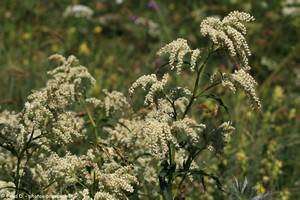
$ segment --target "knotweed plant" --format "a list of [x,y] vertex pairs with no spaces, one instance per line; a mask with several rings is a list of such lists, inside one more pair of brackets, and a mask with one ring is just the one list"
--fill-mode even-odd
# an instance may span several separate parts
[[[190,47],[187,40],[180,38],[165,45],[157,52],[158,56],[166,56],[168,60],[161,68],[167,68],[163,73],[144,75],[139,78],[129,87],[128,96],[120,92],[103,90],[103,98],[88,97],[87,91],[96,81],[73,55],[67,58],[59,55],[53,55],[49,59],[59,63],[58,67],[49,72],[50,78],[44,88],[32,92],[28,97],[23,109],[19,112],[3,110],[0,115],[0,195],[5,199],[34,198],[34,195],[60,195],[54,198],[69,199],[94,199],[98,200],[127,199],[185,199],[193,189],[187,188],[186,183],[196,187],[200,184],[205,188],[205,180],[212,180],[220,191],[224,191],[219,177],[204,169],[200,154],[211,151],[211,156],[220,156],[235,129],[231,121],[213,118],[202,121],[195,107],[209,98],[215,99],[220,105],[225,107],[223,101],[213,92],[216,87],[226,87],[234,94],[238,88],[242,88],[249,98],[253,108],[261,109],[260,101],[255,92],[256,82],[249,72],[250,68],[248,58],[251,53],[245,37],[246,33],[245,23],[254,20],[252,16],[246,13],[234,11],[222,19],[211,17],[204,19],[200,26],[200,32],[208,41],[207,46],[194,49]],[[223,72],[219,70],[211,75],[207,83],[203,83],[210,58],[218,51],[228,52],[229,59],[238,67],[233,73]],[[145,92],[144,105],[140,107],[135,106],[135,98],[141,89]],[[190,77],[188,83],[193,82],[193,84],[179,85],[174,81],[174,77],[184,78],[187,73]]]

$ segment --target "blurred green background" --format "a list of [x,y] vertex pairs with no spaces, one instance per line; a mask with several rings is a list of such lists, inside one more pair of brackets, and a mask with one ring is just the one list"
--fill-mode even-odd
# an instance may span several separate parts
[[[247,177],[249,183],[257,193],[272,192],[272,199],[300,199],[300,62],[300,0],[190,0],[164,0],[159,1],[143,0],[89,0],[83,1],[49,0],[0,0],[0,109],[21,109],[26,97],[32,89],[38,89],[45,84],[47,78],[46,71],[54,67],[47,62],[47,57],[57,52],[66,56],[73,54],[86,66],[97,80],[97,85],[90,91],[92,95],[99,96],[104,88],[120,90],[126,93],[129,86],[139,76],[146,73],[152,73],[158,68],[162,61],[156,56],[156,52],[162,45],[180,37],[186,38],[193,47],[204,45],[199,30],[200,21],[207,16],[223,16],[234,10],[250,12],[257,20],[249,25],[248,41],[253,53],[250,62],[253,75],[259,83],[258,92],[263,105],[263,113],[253,113],[246,103],[245,94],[226,95],[224,101],[230,109],[230,115],[235,124],[237,130],[230,145],[226,149],[224,158],[213,160],[205,167],[221,176],[224,184],[231,184],[234,178],[241,180]],[[67,6],[81,4],[90,7],[94,12],[92,18],[63,17]],[[221,55],[216,61],[209,64],[229,71],[231,66]],[[208,187],[204,199],[220,199],[213,187]],[[204,111],[210,115],[212,107]]]

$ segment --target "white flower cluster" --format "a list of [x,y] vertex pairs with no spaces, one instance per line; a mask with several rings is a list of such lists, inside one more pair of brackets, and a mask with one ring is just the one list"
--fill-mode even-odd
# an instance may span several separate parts
[[253,107],[257,108],[259,111],[262,107],[260,101],[256,93],[255,87],[257,86],[257,83],[253,77],[247,72],[243,69],[238,69],[240,70],[235,70],[234,74],[230,74],[222,73],[220,80],[218,80],[217,73],[213,74],[210,78],[210,81],[213,83],[219,81],[221,81],[222,86],[227,87],[234,93],[236,92],[236,85],[237,85],[241,86],[244,91],[245,91],[251,102]]
[[66,108],[75,103],[80,101],[86,91],[86,85],[94,84],[95,80],[88,72],[86,68],[80,65],[77,59],[73,56],[71,56],[67,59],[57,56],[52,56],[51,59],[58,58],[63,61],[62,65],[48,73],[53,77],[47,81],[46,87],[34,92],[28,96],[28,100],[25,104],[24,112],[22,112],[23,124],[23,128],[29,136],[31,131],[34,131],[34,136],[42,135],[46,137],[55,139],[58,143],[69,143],[73,137],[79,137],[82,133],[83,121],[74,113],[66,111]]
[[240,84],[241,86],[245,91],[254,105],[259,109],[261,109],[261,104],[259,99],[256,94],[255,88],[257,84],[257,83],[253,77],[243,69],[238,69],[240,70],[235,71],[231,76],[233,80]]
[[104,88],[103,92],[105,96],[103,100],[100,100],[96,98],[90,98],[86,99],[86,102],[94,105],[94,107],[98,107],[104,109],[105,113],[107,117],[114,113],[119,111],[120,112],[123,114],[125,114],[123,112],[126,108],[130,108],[130,106],[126,98],[123,93],[116,91],[109,92],[105,89]]
[[130,106],[126,98],[123,93],[116,91],[109,92],[106,90],[102,91],[105,93],[105,97],[103,101],[104,106],[106,114],[106,116],[109,116],[110,113],[114,111],[121,111],[125,108],[129,108]]
[[53,122],[53,126],[52,131],[54,135],[54,137],[59,138],[65,143],[70,143],[73,141],[73,137],[78,138],[82,137],[85,131],[83,128],[84,124],[84,120],[83,119],[76,116],[76,113],[72,112],[65,112],[58,115],[55,122]]
[[60,157],[55,153],[53,153],[50,157],[45,160],[48,170],[45,170],[45,174],[48,178],[49,180],[52,176],[58,179],[63,179],[63,181],[67,184],[74,184],[79,180],[77,176],[78,170],[79,169],[83,168],[85,165],[84,161],[79,157],[75,155],[72,155],[69,153],[62,157]]
[[113,143],[118,145],[123,144],[127,149],[133,148],[129,146],[145,148],[153,155],[158,158],[164,158],[169,149],[168,144],[172,144],[178,146],[177,138],[178,134],[183,134],[187,139],[188,137],[193,144],[199,142],[200,134],[205,128],[205,124],[200,124],[193,120],[189,118],[185,118],[181,120],[174,121],[173,119],[174,113],[171,105],[168,101],[163,99],[159,99],[157,104],[150,107],[151,109],[144,118],[135,118],[131,120],[120,120],[120,124],[112,128],[105,129],[110,133],[111,137]]
[[234,11],[228,14],[230,15],[225,17],[221,20],[215,17],[209,17],[203,20],[200,26],[200,30],[203,36],[208,36],[213,42],[217,46],[224,46],[228,49],[231,56],[236,58],[240,60],[241,58],[242,67],[246,70],[250,69],[248,62],[248,58],[251,54],[251,52],[245,38],[246,30],[244,23],[247,22],[253,21],[254,19],[250,14],[242,12]]
[[[68,153],[61,157],[57,154],[52,146],[62,144],[55,148],[66,150],[66,146],[84,135],[85,131],[83,118],[74,111],[68,110],[76,103],[92,102],[102,104],[108,114],[118,109],[120,110],[129,105],[123,94],[115,91],[109,93],[105,91],[106,96],[103,101],[95,99],[85,100],[85,94],[88,86],[93,84],[94,80],[85,67],[81,66],[75,57],[71,56],[67,59],[59,55],[53,55],[50,59],[58,61],[62,64],[55,69],[49,72],[51,76],[45,87],[29,95],[22,111],[18,113],[4,111],[0,113],[0,162],[1,166],[0,177],[16,177],[15,172],[23,179],[26,177],[27,184],[34,180],[36,187],[45,188],[45,193],[54,194],[60,193],[62,187],[84,183],[91,186],[96,180],[98,187],[94,196],[87,190],[80,191],[75,194],[69,193],[62,196],[62,199],[126,199],[126,193],[133,193],[133,184],[137,184],[137,179],[131,174],[132,166],[120,166],[112,160],[99,163],[99,158],[104,159],[102,153],[96,152],[90,149],[86,155],[75,155]],[[4,190],[0,190],[0,194],[10,195],[14,194],[13,189],[8,189]],[[22,159],[18,164],[18,159]]]
[[86,85],[93,84],[94,80],[85,67],[79,65],[79,63],[74,56],[70,56],[68,59],[56,55],[51,57],[51,59],[55,58],[62,62],[62,65],[50,72],[52,78],[47,82],[46,87],[32,93],[28,97],[23,110],[18,113],[12,113],[5,111],[0,114],[0,122],[1,126],[0,133],[3,146],[7,149],[22,149],[26,143],[34,141],[36,143],[47,149],[47,145],[54,143],[66,144],[71,142],[74,138],[78,138],[84,133],[83,128],[83,120],[77,117],[75,113],[67,111],[68,107],[76,102],[79,102],[86,90]]
[[131,193],[134,191],[132,184],[136,184],[138,182],[137,181],[136,177],[131,175],[130,173],[133,169],[132,166],[120,166],[119,164],[115,163],[109,163],[104,165],[104,169],[102,173],[100,175],[99,173],[99,178],[102,183],[104,183],[104,187],[106,187],[110,190],[114,191],[118,190],[121,191],[125,191]]
[[[165,153],[161,153],[163,148],[159,145],[156,145],[154,150],[151,140],[148,138],[153,136],[155,141],[157,140],[157,136],[153,135],[149,135],[145,132],[143,132],[143,128],[147,125],[144,118],[136,117],[138,118],[128,119],[121,118],[118,122],[114,127],[109,127],[105,128],[109,135],[109,144],[113,145],[116,149],[117,147],[119,152],[124,152],[125,156],[129,159],[129,162],[134,162],[134,169],[135,173],[139,179],[139,185],[147,186],[147,185],[151,187],[158,186],[157,172],[157,168],[159,164],[159,158],[165,157]],[[157,191],[153,190],[151,196],[158,198],[159,190]],[[160,152],[158,155],[153,152]],[[143,195],[139,198],[143,199]]]
[[168,74],[165,74],[161,80],[158,80],[156,75],[154,74],[150,74],[152,75],[144,75],[137,79],[132,85],[129,89],[129,93],[132,94],[133,94],[136,88],[140,86],[141,86],[144,91],[148,85],[151,85],[148,91],[148,93],[145,97],[144,104],[147,105],[150,103],[153,103],[155,93],[162,91],[164,87],[167,83],[169,76]]
[[[16,132],[20,132],[20,131],[23,126],[20,126],[19,122],[20,118],[19,119],[20,114],[18,112],[17,114],[13,112],[7,111],[2,111],[4,112],[0,113],[0,128],[1,126],[0,133],[0,139],[1,143],[4,147],[8,147],[13,146],[18,147],[22,145],[23,143],[24,134],[22,137],[21,137],[15,134]],[[19,141],[19,143],[16,143],[16,141]]]
[[111,127],[105,127],[104,130],[110,135],[109,140],[109,141],[117,146],[122,147],[125,149],[131,149],[133,145],[134,146],[140,146],[141,149],[143,146],[141,139],[140,141],[141,136],[139,133],[141,132],[141,128],[143,125],[143,120],[139,119],[128,119],[120,118],[118,122],[113,128]]
[[1,199],[6,200],[11,200],[15,199],[15,197],[14,193],[11,189],[11,187],[15,187],[14,183],[13,182],[9,182],[3,181],[0,180],[0,195]]
[[87,6],[78,4],[79,5],[72,5],[67,7],[64,12],[63,15],[65,17],[73,16],[79,18],[85,18],[90,19],[92,16],[94,12],[92,9]]
[[163,158],[165,157],[167,152],[168,152],[168,143],[172,143],[175,144],[177,143],[173,136],[171,132],[171,130],[167,122],[162,122],[158,120],[154,119],[146,119],[145,124],[142,129],[142,134],[145,135],[145,142],[146,146],[150,149],[151,153],[159,158]]
[[[172,69],[176,68],[177,72],[177,73],[181,73],[182,69],[182,65],[184,64],[184,56],[189,53],[191,53],[191,58],[190,63],[191,67],[190,68],[193,72],[195,68],[198,57],[199,59],[200,54],[200,50],[198,49],[192,50],[189,46],[186,39],[179,38],[178,39],[162,47],[157,53],[160,56],[164,54],[169,54],[169,63]],[[177,62],[176,67],[175,64],[174,66],[175,62]]]
[[300,6],[300,1],[298,0],[285,0],[281,1],[282,10],[282,14],[285,16],[299,16],[300,14],[300,9],[299,4]]
[[199,134],[206,128],[206,125],[204,124],[199,124],[194,120],[190,118],[184,118],[184,119],[176,121],[173,123],[172,128],[173,131],[179,131],[183,132],[189,137],[191,137],[191,140],[195,143],[199,142],[200,136],[199,138]]
[[[137,184],[137,180],[135,176],[131,175],[133,169],[132,166],[121,166],[114,162],[107,162],[101,165],[97,164],[95,161],[100,154],[94,150],[90,149],[86,155],[78,156],[68,153],[64,156],[60,157],[56,154],[52,154],[45,162],[45,168],[44,175],[50,180],[55,180],[60,184],[56,186],[58,187],[62,185],[72,185],[84,181],[88,185],[92,185],[98,183],[97,193],[95,195],[93,199],[101,199],[105,198],[112,199],[121,199],[126,197],[125,192],[133,193],[133,184]],[[83,195],[88,199],[91,194],[87,191],[83,191]]]

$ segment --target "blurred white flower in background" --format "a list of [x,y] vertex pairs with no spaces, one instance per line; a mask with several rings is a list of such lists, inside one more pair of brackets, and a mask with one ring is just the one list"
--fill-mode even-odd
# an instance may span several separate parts
[[85,18],[90,19],[92,16],[94,12],[92,9],[87,6],[79,4],[75,5],[71,5],[66,8],[63,15],[65,17],[74,16],[72,17]]
[[288,16],[299,15],[300,13],[300,0],[286,0],[282,2],[282,14],[286,16]]
[[123,2],[123,0],[115,0],[116,4],[122,4]]

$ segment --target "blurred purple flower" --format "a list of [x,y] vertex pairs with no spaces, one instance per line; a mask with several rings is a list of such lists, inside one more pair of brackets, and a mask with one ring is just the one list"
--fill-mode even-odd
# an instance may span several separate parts
[[133,15],[132,14],[129,18],[132,22],[136,23],[139,18],[139,16]]
[[149,0],[147,4],[147,8],[152,9],[150,10],[155,10],[155,11],[159,10],[159,6],[157,2],[154,0]]

